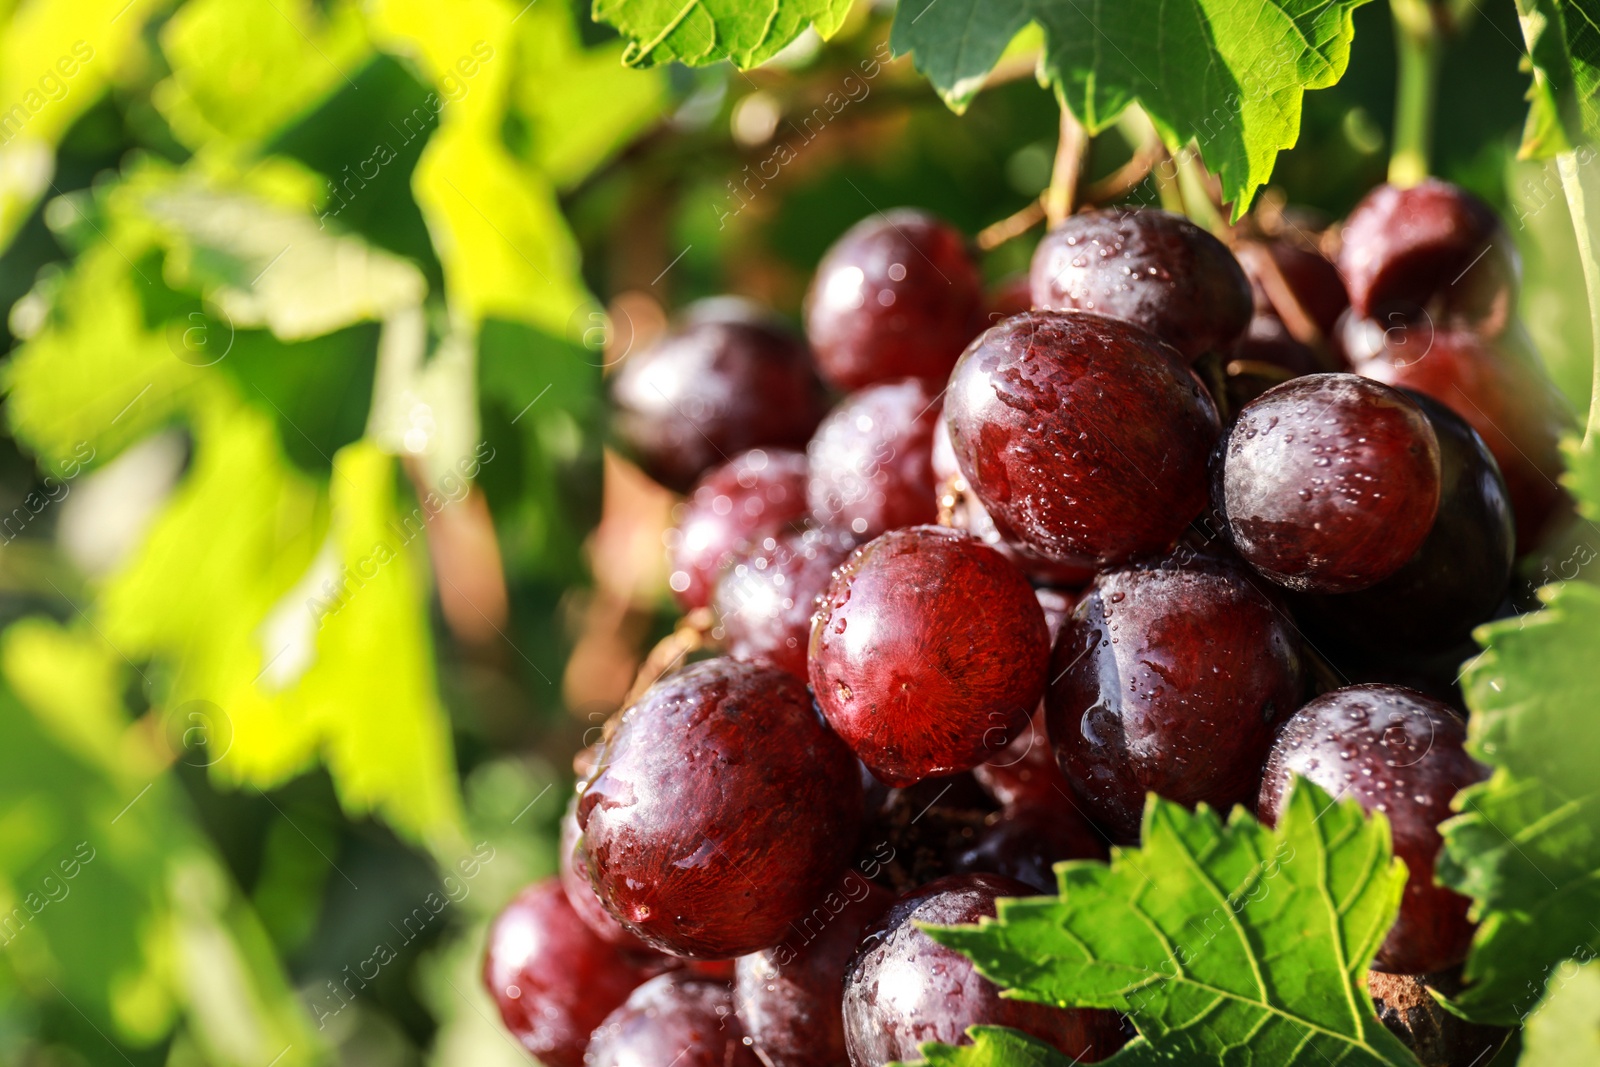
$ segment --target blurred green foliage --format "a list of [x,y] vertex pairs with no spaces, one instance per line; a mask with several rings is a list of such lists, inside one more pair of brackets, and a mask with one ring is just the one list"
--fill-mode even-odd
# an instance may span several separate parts
[[[553,869],[555,827],[571,780],[566,766],[593,709],[565,708],[559,683],[590,577],[584,543],[599,514],[603,343],[614,338],[601,301],[639,293],[670,309],[700,296],[738,290],[794,316],[815,259],[844,228],[880,207],[924,205],[973,233],[1034,201],[1049,178],[1057,104],[1028,77],[989,87],[957,118],[906,61],[889,62],[887,12],[830,2],[789,5],[836,31],[827,45],[805,33],[760,69],[623,66],[625,42],[567,0],[188,0],[22,0],[0,7],[0,304],[7,308],[0,497],[0,1064],[51,1065],[523,1064],[527,1058],[499,1028],[475,976],[483,924],[523,883]],[[1529,325],[1576,404],[1587,397],[1586,322],[1562,204],[1533,163],[1510,169],[1525,110],[1515,14],[1508,2],[1476,18],[1445,64],[1438,169],[1526,215]],[[1337,214],[1382,175],[1393,83],[1387,12],[1375,3],[1357,10],[1349,77],[1306,97],[1300,146],[1282,156],[1275,177],[1287,199]],[[471,481],[492,517],[511,611],[481,647],[452,633],[423,515]],[[1106,177],[1132,152],[1115,128],[1097,140],[1088,177]],[[990,252],[983,267],[994,280],[1026,267],[1030,239]],[[1130,199],[1157,201],[1148,181]]]

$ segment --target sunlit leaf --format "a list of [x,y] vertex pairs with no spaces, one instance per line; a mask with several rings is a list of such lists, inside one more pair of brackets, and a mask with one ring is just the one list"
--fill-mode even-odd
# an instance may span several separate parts
[[173,74],[153,91],[152,99],[182,140],[196,147],[217,141],[258,142],[272,135],[326,94],[345,85],[369,51],[359,11],[353,3],[314,4],[311,0],[190,0],[162,28],[160,40]]
[[0,160],[0,249],[4,248],[42,195],[51,189],[54,176],[53,149],[69,126],[97,101],[137,46],[144,22],[161,4],[160,0],[32,0],[12,15],[0,31]]
[[622,59],[630,65],[658,65],[676,60],[695,67],[726,60],[743,70],[769,60],[808,28],[814,27],[823,38],[829,38],[841,27],[853,0],[765,0],[759,3],[741,3],[736,0],[594,0],[594,19],[612,24],[630,40]]

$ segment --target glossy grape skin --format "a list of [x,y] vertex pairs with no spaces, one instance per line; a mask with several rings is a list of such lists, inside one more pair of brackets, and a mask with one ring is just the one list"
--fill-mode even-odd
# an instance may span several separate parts
[[709,468],[753,447],[799,447],[807,441],[824,413],[824,395],[805,345],[772,318],[740,300],[709,300],[690,309],[681,323],[647,349],[627,357],[610,381],[614,430],[648,475],[675,491],[685,491]]
[[743,1030],[736,1015],[732,991],[727,983],[678,973],[668,973],[643,984],[595,1030],[584,1058],[585,1067],[763,1067],[744,1040]]
[[739,1018],[759,1057],[769,1067],[807,1067],[845,1063],[847,1058],[843,1028],[841,991],[845,972],[866,927],[882,915],[893,901],[893,895],[852,870],[782,945],[737,960],[735,996]]
[[861,827],[863,804],[857,766],[845,745],[822,724],[802,683],[778,668],[720,658],[697,663],[660,680],[621,716],[580,799],[578,813],[590,879],[606,909],[651,948],[696,959],[728,959],[780,943],[791,921],[806,912],[849,863]]
[[707,606],[718,574],[742,543],[806,517],[807,460],[803,452],[779,449],[767,450],[756,449],[742,454],[704,474],[680,509],[680,517],[669,542],[669,584],[680,607],[686,610]]
[[941,408],[935,427],[930,460],[942,507],[949,506],[949,518],[942,524],[965,531],[1002,554],[1032,580],[1063,586],[1079,586],[1093,577],[1093,568],[1052,562],[1024,544],[1007,540],[1001,536],[992,518],[972,492],[960,470],[950,439],[948,425]]
[[1440,403],[1418,393],[1408,394],[1430,420],[1441,450],[1441,498],[1433,527],[1417,554],[1396,572],[1370,588],[1353,593],[1307,597],[1303,610],[1321,628],[1331,628],[1340,640],[1372,653],[1388,656],[1442,652],[1465,640],[1476,625],[1492,617],[1508,588],[1513,560],[1515,534],[1509,497],[1495,461],[1482,440],[1466,421]]
[[1427,318],[1437,325],[1458,321],[1486,333],[1497,333],[1506,325],[1515,306],[1521,264],[1512,241],[1492,209],[1477,197],[1450,183],[1431,178],[1405,189],[1386,184],[1375,187],[1352,211],[1344,224],[1338,262],[1355,315],[1391,326],[1405,319]]
[[1191,807],[1203,801],[1219,811],[1253,800],[1274,729],[1299,704],[1302,670],[1297,636],[1286,614],[1266,596],[1248,570],[1225,560],[1200,557],[1101,572],[1056,640],[1046,701],[1048,732],[1061,768],[1090,813],[1115,842],[1137,842],[1147,790]]
[[650,974],[619,949],[599,939],[575,914],[558,879],[547,879],[528,886],[502,910],[490,929],[482,974],[484,985],[498,1006],[504,1024],[529,1052],[551,1067],[579,1067],[591,1031]]
[[862,220],[834,242],[819,264],[806,300],[806,331],[823,376],[839,389],[856,390],[877,382],[913,376],[941,384],[968,340],[982,327],[983,284],[960,233],[933,216],[913,209],[897,209]]
[[1207,351],[1226,352],[1246,327],[1252,314],[1251,289],[1242,268],[1224,244],[1183,217],[1155,209],[1083,211],[1066,219],[1042,239],[1035,251],[1030,272],[1033,306],[1038,309],[1091,311],[1123,319],[1145,329],[1175,347],[1190,363]]
[[1253,567],[1277,583],[1298,591],[1338,593],[1368,588],[1397,571],[1419,549],[1431,529],[1440,498],[1440,449],[1432,428],[1416,404],[1401,393],[1352,374],[1318,374],[1294,379],[1268,391],[1241,411],[1227,439],[1220,477],[1221,505],[1234,546]]
[[938,388],[918,379],[902,379],[869,386],[845,398],[823,421],[808,446],[809,476],[807,492],[812,515],[818,525],[839,529],[863,541],[895,528],[931,522],[938,516],[931,460],[934,428],[938,420]]
[[1234,355],[1236,359],[1266,364],[1287,371],[1291,377],[1315,373],[1323,370],[1316,353],[1311,347],[1295,339],[1281,320],[1271,314],[1257,314],[1235,346]]
[[573,910],[579,918],[600,939],[622,950],[632,958],[644,963],[667,965],[668,959],[648,947],[607,911],[596,894],[586,871],[586,856],[582,847],[582,832],[577,823],[577,799],[575,795],[569,804],[560,824],[559,879]]
[[1084,815],[1079,812],[1070,791],[1056,796],[1051,804],[1041,795],[1037,800],[990,815],[973,842],[953,855],[950,866],[954,873],[990,873],[1024,883],[1041,893],[1055,894],[1059,889],[1052,865],[1067,860],[1106,860],[1109,850]]
[[1396,387],[1411,389],[1434,398],[1463,418],[1480,434],[1499,465],[1511,499],[1517,527],[1517,553],[1532,551],[1568,505],[1559,481],[1564,465],[1558,442],[1573,422],[1564,402],[1540,368],[1535,354],[1516,350],[1516,331],[1493,342],[1470,330],[1435,329],[1426,324],[1410,329],[1353,322],[1345,332],[1356,372]]
[[772,533],[750,548],[721,575],[711,600],[726,652],[735,659],[768,662],[804,681],[808,679],[807,656],[812,617],[817,598],[826,588],[833,572],[848,556],[856,542],[839,531],[812,528]]
[[1275,823],[1285,804],[1291,775],[1301,775],[1336,797],[1354,797],[1365,810],[1383,812],[1389,819],[1396,853],[1410,871],[1398,917],[1372,966],[1378,970],[1403,974],[1429,974],[1459,963],[1467,953],[1473,929],[1467,917],[1470,900],[1434,883],[1434,864],[1441,845],[1438,824],[1453,815],[1449,803],[1458,790],[1483,779],[1488,772],[1464,752],[1465,726],[1445,705],[1409,690],[1389,685],[1357,685],[1327,693],[1306,704],[1284,723],[1266,763],[1258,807],[1263,820]]
[[953,371],[943,410],[960,472],[1002,536],[1055,563],[1087,568],[1120,563],[1139,554],[1164,552],[1207,504],[1206,462],[1219,427],[1216,409],[1205,389],[1172,350],[1138,328],[1118,320],[1083,312],[1035,312],[1008,319],[974,341]]
[[954,1045],[971,1044],[964,1031],[973,1024],[1009,1026],[1041,1039],[1067,1055],[1087,1063],[1105,1059],[1123,1043],[1120,1018],[1113,1012],[1090,1009],[1061,1009],[999,996],[999,989],[977,973],[971,961],[954,950],[937,944],[913,924],[974,924],[982,916],[995,916],[997,898],[1037,896],[1030,886],[991,874],[966,874],[938,880],[901,897],[867,932],[846,974],[844,993],[845,1033],[852,1067],[878,1067],[889,1062],[919,1060],[919,1043],[934,1041]]
[[919,526],[890,532],[860,548],[838,569],[820,603],[810,636],[809,667],[812,688],[829,723],[879,779],[891,785],[906,785],[928,777],[970,769],[1004,748],[1021,728],[1043,692],[1049,640],[1043,613],[1026,579],[999,554],[964,534],[941,527]]

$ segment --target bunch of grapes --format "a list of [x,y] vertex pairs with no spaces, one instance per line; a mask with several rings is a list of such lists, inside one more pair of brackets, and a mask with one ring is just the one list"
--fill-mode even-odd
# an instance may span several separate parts
[[1466,901],[1431,879],[1451,796],[1486,772],[1463,752],[1464,714],[1448,676],[1472,627],[1505,611],[1514,554],[1535,544],[1563,509],[1555,445],[1565,417],[1513,317],[1519,264],[1494,213],[1461,189],[1434,181],[1374,190],[1340,228],[1314,238],[1287,215],[1242,227],[1225,243],[1181,217],[1155,210],[1084,210],[1043,237],[1027,281],[986,294],[966,241],[942,221],[910,210],[871,217],[846,233],[822,259],[807,300],[805,343],[755,308],[722,300],[695,308],[667,338],[628,360],[612,381],[618,433],[647,472],[688,495],[670,545],[672,590],[721,654],[666,673],[606,727],[565,819],[560,878],[529,886],[497,920],[483,974],[510,1030],[550,1067],[874,1066],[917,1057],[922,1042],[961,1043],[970,1024],[1014,1026],[1087,1063],[1109,1057],[1133,1032],[1118,1013],[1012,1001],[916,924],[976,922],[1002,898],[1055,892],[1053,863],[1106,858],[1109,844],[1137,844],[1147,794],[1277,819],[1293,774],[1386,815],[1411,879],[1376,970],[1427,976],[1461,963],[1471,938]]

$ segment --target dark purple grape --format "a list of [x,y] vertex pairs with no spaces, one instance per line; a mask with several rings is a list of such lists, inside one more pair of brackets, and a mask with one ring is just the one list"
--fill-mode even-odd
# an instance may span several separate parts
[[938,512],[930,458],[934,428],[938,420],[937,388],[915,378],[872,385],[848,396],[825,418],[808,446],[809,470],[808,497],[813,517],[819,525],[839,529],[863,541],[891,529],[934,521]]
[[680,606],[686,610],[707,606],[718,574],[742,543],[804,518],[806,511],[807,459],[799,451],[755,449],[742,454],[705,474],[679,509],[678,523],[669,541],[670,585]]
[[1242,268],[1225,245],[1184,217],[1153,209],[1086,211],[1069,217],[1043,238],[1034,253],[1030,275],[1033,306],[1038,309],[1091,311],[1127,320],[1172,345],[1190,362],[1207,352],[1227,352],[1249,323],[1252,308],[1251,289]]
[[489,931],[482,976],[486,988],[498,1006],[504,1024],[530,1053],[552,1067],[579,1067],[591,1031],[650,974],[618,948],[601,940],[576,916],[558,879],[548,879],[528,886],[502,910]]
[[578,813],[590,879],[607,910],[649,946],[694,959],[725,959],[776,945],[844,871],[855,847],[864,811],[857,766],[844,744],[823,725],[802,682],[778,668],[713,658],[661,679],[621,716],[580,799]]
[[1491,618],[1506,593],[1513,561],[1514,529],[1508,494],[1493,457],[1472,427],[1445,406],[1419,393],[1409,394],[1432,424],[1441,451],[1441,502],[1430,533],[1414,557],[1388,578],[1360,592],[1306,597],[1305,613],[1346,643],[1386,656],[1440,652],[1465,640],[1475,626]]
[[1404,974],[1432,974],[1462,961],[1467,953],[1474,928],[1466,916],[1471,901],[1435,883],[1433,872],[1441,841],[1437,825],[1454,814],[1449,806],[1457,791],[1485,778],[1487,771],[1464,752],[1465,724],[1445,705],[1404,688],[1387,685],[1357,685],[1329,692],[1306,704],[1284,723],[1265,766],[1258,807],[1263,820],[1274,824],[1286,803],[1291,775],[1306,777],[1336,798],[1354,797],[1364,809],[1388,816],[1396,855],[1405,862],[1410,873],[1396,922],[1372,965],[1378,970]]
[[970,769],[1004,748],[1021,728],[1042,694],[1049,647],[1044,615],[1026,579],[999,554],[965,535],[939,526],[919,526],[889,532],[854,552],[832,579],[813,624],[809,654],[810,682],[828,722],[878,778],[892,785],[906,785],[923,778]]
[[1344,334],[1358,373],[1393,386],[1415,390],[1446,405],[1476,430],[1496,459],[1509,491],[1517,528],[1517,553],[1533,550],[1569,504],[1559,481],[1564,465],[1558,442],[1572,426],[1572,414],[1541,368],[1536,353],[1516,351],[1523,339],[1515,329],[1493,342],[1470,330],[1436,329],[1425,323],[1412,328],[1383,328],[1372,322],[1349,322]]
[[1192,807],[1202,801],[1221,811],[1253,799],[1275,728],[1300,702],[1301,668],[1297,637],[1286,614],[1261,591],[1249,570],[1225,560],[1200,557],[1101,572],[1056,640],[1046,701],[1049,735],[1063,771],[1095,820],[1119,843],[1137,842],[1147,791]]
[[1235,346],[1234,357],[1239,360],[1261,363],[1284,370],[1290,378],[1320,372],[1323,368],[1314,349],[1294,338],[1282,321],[1271,314],[1257,314]]
[[953,372],[944,407],[951,443],[963,476],[1002,536],[1055,563],[1092,568],[1167,549],[1206,505],[1206,461],[1218,431],[1217,410],[1203,387],[1172,350],[1135,326],[1096,314],[1035,312],[1006,320],[974,341]]
[[806,329],[823,375],[838,388],[849,390],[896,378],[915,377],[941,384],[965,345],[982,324],[983,296],[981,280],[960,232],[921,210],[899,209],[864,219],[839,238],[821,260],[807,298]]
[[736,970],[736,1001],[739,1018],[758,1055],[766,1067],[807,1067],[844,1064],[847,1059],[843,1028],[841,992],[845,973],[865,927],[881,916],[895,898],[852,870],[810,915],[796,922],[794,933],[780,946],[739,958]]
[[818,596],[824,592],[835,569],[846,559],[856,542],[837,531],[809,529],[770,534],[750,549],[722,574],[711,600],[727,653],[738,660],[770,662],[804,681],[808,679],[807,654],[812,620]]
[[949,863],[955,873],[990,873],[1024,883],[1042,893],[1054,894],[1059,891],[1052,865],[1067,860],[1106,860],[1109,850],[1084,815],[1077,810],[1075,799],[1069,791],[1055,795],[1054,800],[1035,794],[1028,803],[991,814],[971,844],[959,849]]
[[648,947],[607,911],[596,894],[587,874],[585,854],[582,847],[582,834],[577,821],[577,799],[574,795],[561,821],[559,868],[560,881],[574,912],[601,939],[623,950],[635,959],[665,964],[668,960]]
[[676,491],[686,491],[707,468],[756,447],[799,447],[806,442],[820,420],[826,405],[806,346],[770,316],[739,300],[709,301],[690,309],[682,323],[650,347],[628,357],[611,380],[615,431],[650,476]]
[[1270,390],[1241,411],[1227,439],[1220,476],[1221,506],[1234,546],[1253,567],[1280,584],[1297,591],[1350,592],[1371,586],[1397,571],[1420,548],[1432,526],[1440,498],[1440,448],[1430,423],[1413,401],[1397,391],[1353,374],[1320,374],[1298,378]]
[[877,1067],[895,1061],[918,1061],[922,1042],[967,1045],[966,1027],[980,1024],[1012,1027],[1042,1040],[1078,1062],[1093,1063],[1110,1056],[1123,1042],[1121,1019],[1115,1012],[1092,1009],[1062,1009],[1015,999],[1002,999],[998,988],[978,974],[969,958],[930,939],[916,924],[975,924],[981,916],[994,917],[997,898],[1037,896],[1030,886],[991,874],[968,874],[941,879],[903,896],[868,930],[845,976],[843,1012],[846,1040],[852,1067]]
[[744,1032],[735,1012],[732,992],[728,983],[669,972],[643,984],[595,1030],[584,1057],[585,1067],[764,1067],[745,1042]]
[[1497,333],[1508,323],[1515,306],[1521,264],[1514,245],[1494,211],[1477,197],[1450,183],[1430,178],[1406,189],[1386,184],[1374,188],[1350,214],[1343,228],[1338,262],[1354,315],[1390,326],[1408,319],[1423,319],[1439,325],[1457,320],[1485,333]]

